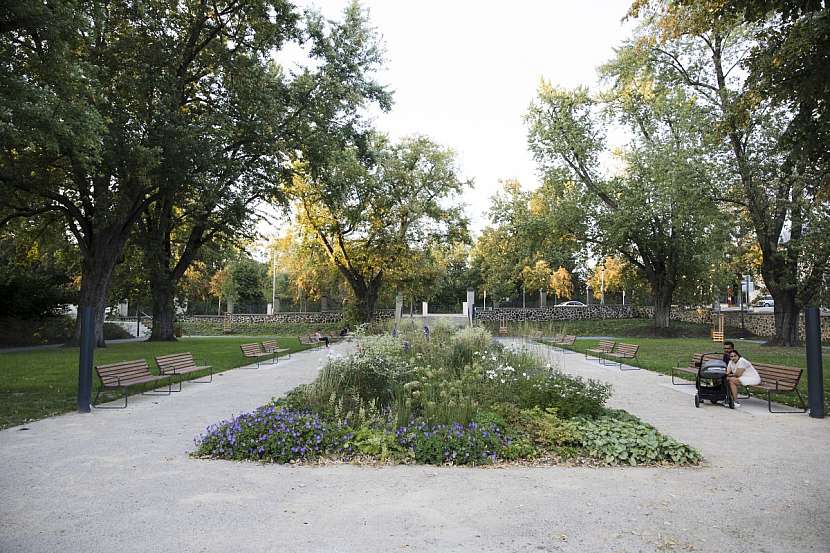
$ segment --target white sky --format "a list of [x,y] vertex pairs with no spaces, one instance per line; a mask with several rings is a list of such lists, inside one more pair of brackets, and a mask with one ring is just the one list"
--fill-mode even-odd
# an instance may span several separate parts
[[[463,195],[474,232],[484,227],[490,197],[498,188],[499,179],[518,178],[526,189],[538,186],[534,164],[526,145],[526,131],[522,120],[542,76],[561,86],[595,85],[597,67],[613,56],[613,49],[630,34],[632,23],[621,23],[631,0],[548,1],[476,2],[469,0],[420,1],[362,0],[361,5],[368,9],[371,23],[383,37],[386,47],[386,70],[378,76],[395,93],[392,112],[377,116],[375,125],[395,138],[420,133],[456,151],[463,177],[474,179],[475,185]],[[327,18],[338,19],[348,0],[300,0],[300,5],[317,7]]]

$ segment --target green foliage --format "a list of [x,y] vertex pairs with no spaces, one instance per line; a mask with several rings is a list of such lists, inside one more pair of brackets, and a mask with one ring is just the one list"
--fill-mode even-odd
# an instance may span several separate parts
[[283,463],[299,460],[313,460],[324,454],[342,451],[351,436],[349,429],[342,426],[327,423],[312,413],[292,411],[283,407],[269,405],[208,428],[197,440],[195,455],[238,460],[253,460]]
[[574,440],[586,448],[591,455],[610,465],[624,464],[635,465],[668,463],[686,465],[697,465],[703,458],[698,451],[658,432],[651,426],[629,416],[625,419],[606,416],[594,420],[577,419],[568,423]]
[[466,219],[454,200],[466,184],[459,176],[454,153],[424,137],[410,137],[391,145],[386,137],[375,135],[365,140],[362,148],[351,146],[329,152],[321,159],[300,165],[289,194],[297,204],[299,233],[309,243],[316,242],[330,261],[348,281],[363,319],[370,320],[382,285],[411,279],[413,274],[429,269],[430,263],[419,263],[432,243],[463,241],[466,237]]
[[494,463],[506,440],[497,426],[481,426],[473,422],[467,425],[456,423],[449,425],[431,425],[424,423],[397,429],[396,434],[399,443],[413,451],[415,462],[438,465],[447,463],[454,464],[468,464],[473,465]]
[[392,459],[406,460],[409,454],[409,450],[401,445],[396,438],[395,434],[384,428],[374,428],[366,426],[360,426],[354,433],[353,437],[345,443],[346,451],[351,446],[353,453],[377,458],[382,462]]
[[379,408],[387,408],[394,400],[395,390],[409,380],[414,372],[414,368],[398,352],[402,350],[400,344],[391,337],[378,337],[367,341],[362,351],[347,357],[331,359],[323,368],[313,383],[296,389],[292,401],[296,404],[304,404],[313,409],[333,413],[332,396],[343,415],[357,412],[364,406],[372,402]]

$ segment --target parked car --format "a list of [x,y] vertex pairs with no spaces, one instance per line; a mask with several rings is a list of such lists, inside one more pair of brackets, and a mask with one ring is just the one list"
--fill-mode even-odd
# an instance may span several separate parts
[[558,304],[556,305],[558,306],[583,306],[587,305],[583,303],[582,302],[574,300],[569,301]]
[[774,299],[770,296],[764,296],[756,301],[755,306],[758,307],[770,308],[774,308]]

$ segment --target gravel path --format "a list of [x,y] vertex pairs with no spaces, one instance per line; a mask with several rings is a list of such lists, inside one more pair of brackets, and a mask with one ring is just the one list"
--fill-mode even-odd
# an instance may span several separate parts
[[[830,424],[801,415],[768,415],[762,403],[749,401],[736,411],[715,407],[693,408],[689,387],[671,386],[667,378],[647,371],[622,372],[570,355],[541,351],[573,373],[608,381],[614,385],[613,405],[623,407],[662,430],[702,450],[708,462],[701,468],[525,468],[369,467],[347,466],[298,467],[198,460],[187,457],[193,439],[209,424],[255,407],[314,377],[329,352],[318,349],[297,354],[276,366],[226,372],[212,384],[185,384],[185,391],[172,397],[135,397],[124,411],[96,411],[89,415],[70,414],[0,431],[0,552],[292,552],[491,551],[642,552],[658,551],[751,552],[825,552],[830,550]],[[332,353],[345,353],[349,343],[331,347]]]

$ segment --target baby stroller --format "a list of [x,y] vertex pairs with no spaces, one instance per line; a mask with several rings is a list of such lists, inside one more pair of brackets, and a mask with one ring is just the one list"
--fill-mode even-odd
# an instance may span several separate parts
[[728,387],[726,383],[726,371],[727,365],[720,359],[712,359],[702,361],[699,368],[695,383],[697,391],[694,400],[696,409],[705,401],[709,400],[712,404],[722,401],[732,409],[734,409],[734,399],[728,394]]

